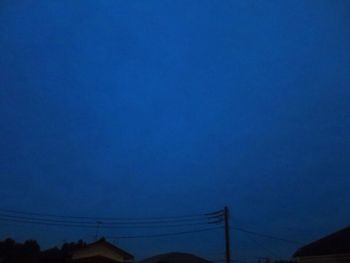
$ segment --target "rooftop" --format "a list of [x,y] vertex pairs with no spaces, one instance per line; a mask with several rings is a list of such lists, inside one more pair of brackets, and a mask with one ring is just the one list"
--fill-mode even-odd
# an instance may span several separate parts
[[344,254],[350,254],[350,226],[349,226],[315,241],[300,248],[294,253],[293,257],[300,257],[319,256],[323,255]]

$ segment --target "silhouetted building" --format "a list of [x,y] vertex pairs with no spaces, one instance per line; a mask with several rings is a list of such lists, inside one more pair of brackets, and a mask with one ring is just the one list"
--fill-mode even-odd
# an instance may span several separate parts
[[172,252],[173,253],[169,253],[157,255],[143,260],[137,263],[212,263],[212,262],[194,255],[186,253]]
[[66,243],[60,248],[54,248],[41,252],[41,263],[120,263],[133,262],[134,258],[133,256],[120,248],[108,242],[104,239],[101,239],[93,243],[87,244],[82,241],[75,243]]
[[311,243],[299,249],[295,252],[293,256],[297,262],[302,263],[327,263],[350,262],[350,227],[347,227]]
[[71,257],[72,263],[116,263],[133,262],[135,256],[133,256],[120,248],[108,242],[104,239],[101,239],[93,243],[87,245],[74,251]]

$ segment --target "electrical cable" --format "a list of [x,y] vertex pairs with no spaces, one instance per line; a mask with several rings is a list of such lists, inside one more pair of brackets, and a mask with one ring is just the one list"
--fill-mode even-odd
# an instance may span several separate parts
[[49,219],[37,217],[19,216],[9,215],[0,213],[0,218],[11,219],[27,220],[32,221],[38,221],[48,223],[61,223],[65,224],[84,225],[95,225],[99,223],[99,224],[109,226],[117,226],[124,227],[122,226],[147,227],[172,227],[187,226],[204,225],[211,224],[211,222],[204,222],[204,221],[196,223],[184,223],[162,222],[158,223],[152,222],[122,222],[94,221],[75,221],[67,220]]
[[[54,218],[71,219],[78,219],[99,220],[122,221],[145,221],[149,222],[150,221],[155,221],[157,224],[161,221],[176,221],[185,220],[183,221],[199,220],[204,218],[208,218],[208,215],[205,213],[201,214],[197,214],[177,216],[152,217],[138,217],[140,218],[132,217],[134,218],[128,217],[119,217],[121,218],[113,217],[100,217],[78,216],[70,216],[54,214],[47,213],[27,212],[16,210],[9,209],[5,209],[1,208],[0,211],[1,212],[9,213],[13,214],[28,215],[34,216]],[[159,220],[159,222],[158,221],[154,220]]]
[[223,227],[215,227],[213,228],[208,228],[200,229],[189,231],[176,232],[168,233],[156,234],[148,235],[144,235],[126,236],[116,236],[108,237],[107,235],[107,238],[116,239],[130,239],[149,238],[153,238],[171,236],[182,235],[194,233],[211,231],[214,230],[220,229]]
[[249,234],[250,234],[262,237],[276,240],[281,241],[288,243],[297,244],[299,245],[302,244],[301,242],[293,240],[283,238],[279,237],[278,237],[271,235],[260,233],[253,231],[241,228],[235,227],[230,227],[231,229],[242,232]]

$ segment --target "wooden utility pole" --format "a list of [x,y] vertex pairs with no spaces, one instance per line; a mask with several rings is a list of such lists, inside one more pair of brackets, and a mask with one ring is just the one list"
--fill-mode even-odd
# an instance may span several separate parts
[[225,206],[224,211],[224,215],[225,233],[225,245],[226,259],[226,263],[231,263],[230,245],[229,232],[229,213],[228,208],[229,207]]

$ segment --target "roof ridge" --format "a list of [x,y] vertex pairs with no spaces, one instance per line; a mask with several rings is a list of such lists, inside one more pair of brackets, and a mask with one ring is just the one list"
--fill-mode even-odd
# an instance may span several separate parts
[[350,226],[347,226],[332,233],[320,238],[301,247],[293,254],[293,257],[299,257],[314,256],[331,254],[350,253]]

